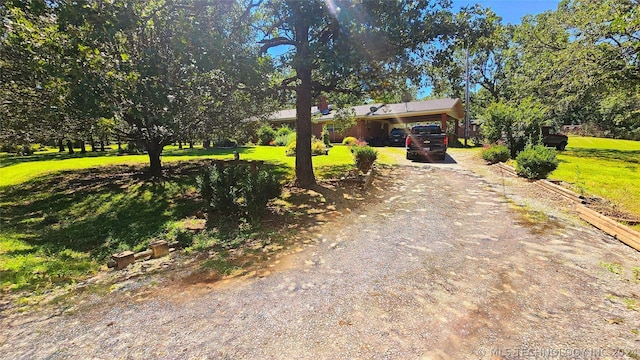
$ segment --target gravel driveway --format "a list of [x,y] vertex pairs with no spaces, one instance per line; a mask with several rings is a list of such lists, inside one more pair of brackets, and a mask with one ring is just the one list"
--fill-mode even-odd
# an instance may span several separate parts
[[525,205],[521,198],[507,197],[503,185],[496,185],[460,167],[420,165],[398,167],[395,187],[372,205],[358,211],[344,213],[273,264],[269,271],[220,282],[161,286],[147,292],[120,291],[61,315],[28,321],[18,315],[0,320],[0,358],[12,359],[386,359],[638,359],[640,355],[640,285],[636,271],[640,270],[640,253],[582,223],[560,209],[549,208],[532,200]]

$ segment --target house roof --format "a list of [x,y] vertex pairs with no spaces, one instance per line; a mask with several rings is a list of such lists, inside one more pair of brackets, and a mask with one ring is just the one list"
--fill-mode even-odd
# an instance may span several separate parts
[[[447,98],[403,103],[387,104],[371,104],[354,106],[355,114],[358,119],[373,120],[380,119],[401,118],[405,118],[428,115],[442,114],[444,113],[457,120],[464,118],[464,112],[460,99],[451,99]],[[267,118],[275,121],[292,121],[296,119],[296,109],[288,109],[275,112]],[[311,110],[313,115],[319,115],[318,122],[327,122],[333,120],[334,110],[330,111],[328,115],[320,115],[319,109],[314,105]]]

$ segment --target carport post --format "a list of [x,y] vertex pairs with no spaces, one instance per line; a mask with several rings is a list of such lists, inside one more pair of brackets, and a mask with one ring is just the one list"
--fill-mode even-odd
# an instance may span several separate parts
[[447,115],[446,113],[442,113],[441,116],[441,128],[443,132],[446,132],[447,128]]

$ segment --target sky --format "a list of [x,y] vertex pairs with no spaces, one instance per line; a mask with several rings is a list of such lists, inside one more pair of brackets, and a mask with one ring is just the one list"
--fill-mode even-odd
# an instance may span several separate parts
[[504,23],[518,24],[521,22],[521,18],[528,14],[537,14],[549,10],[556,10],[559,0],[453,0],[453,10],[456,11],[462,6],[479,4],[485,7],[489,7],[498,15],[502,17]]

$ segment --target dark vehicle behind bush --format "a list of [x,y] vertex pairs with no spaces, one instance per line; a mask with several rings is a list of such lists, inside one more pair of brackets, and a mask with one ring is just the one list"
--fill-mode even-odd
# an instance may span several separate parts
[[556,133],[552,127],[545,126],[541,128],[542,132],[543,137],[542,142],[546,147],[555,147],[556,149],[561,151],[565,149],[568,143],[568,137],[562,134]]

